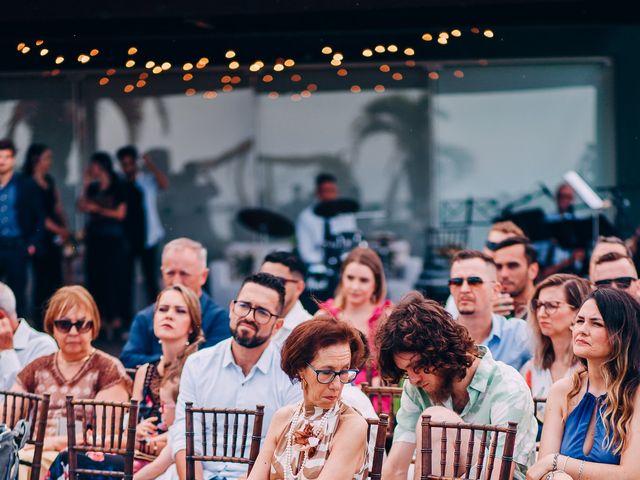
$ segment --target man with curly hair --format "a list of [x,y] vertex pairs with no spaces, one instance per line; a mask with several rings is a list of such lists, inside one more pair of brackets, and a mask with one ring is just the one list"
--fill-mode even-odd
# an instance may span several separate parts
[[[518,423],[514,457],[514,479],[524,479],[527,467],[534,462],[537,423],[534,417],[532,397],[524,379],[512,368],[502,362],[494,360],[488,348],[475,343],[466,328],[458,323],[436,302],[426,299],[419,292],[411,292],[392,311],[387,321],[381,324],[376,336],[379,367],[384,379],[397,384],[404,375],[407,379],[404,384],[391,451],[383,467],[383,479],[388,480],[405,480],[414,452],[420,452],[420,420],[423,413],[431,416],[434,421],[440,421],[498,425],[506,425],[509,421]],[[447,457],[447,475],[461,475],[461,472],[453,472],[453,451]],[[462,458],[466,458],[467,432],[462,435]],[[440,431],[435,428],[432,434],[434,445],[440,445]],[[441,464],[437,448],[433,456],[434,467]],[[502,452],[504,440],[503,436],[498,444],[498,453]],[[453,446],[456,434],[452,432],[448,442]],[[420,462],[419,457],[414,464],[419,471]],[[477,462],[478,452],[474,452],[474,462]],[[493,469],[496,473],[500,468],[499,464]],[[420,477],[416,470],[414,479]]]

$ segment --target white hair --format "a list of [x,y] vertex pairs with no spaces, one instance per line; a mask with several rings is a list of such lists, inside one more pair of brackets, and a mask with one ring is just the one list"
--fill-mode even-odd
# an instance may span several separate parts
[[185,237],[181,237],[168,242],[165,246],[163,250],[162,255],[163,259],[167,252],[171,250],[180,250],[189,249],[195,252],[203,268],[207,268],[207,251],[201,243],[191,239]]
[[13,318],[17,318],[16,307],[16,299],[14,294],[10,287],[0,281],[0,310],[3,310],[9,317]]

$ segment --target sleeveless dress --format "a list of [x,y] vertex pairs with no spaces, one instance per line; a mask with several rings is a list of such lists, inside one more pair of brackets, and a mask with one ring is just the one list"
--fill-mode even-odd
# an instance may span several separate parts
[[[292,480],[294,475],[298,475],[298,469],[304,463],[304,467],[297,479],[302,480],[312,480],[318,478],[327,459],[331,452],[333,439],[341,421],[352,416],[362,416],[355,410],[338,400],[334,407],[328,411],[319,408],[300,405],[296,408],[296,413],[286,427],[282,436],[278,441],[271,464],[269,480]],[[368,476],[369,455],[366,444],[362,453],[362,463],[353,476],[353,480],[365,480]],[[322,418],[327,413],[325,428],[318,432],[319,441],[316,446],[313,428],[321,428]],[[291,454],[288,454],[289,434],[293,421],[296,422],[293,429]],[[307,450],[308,459],[304,462],[305,454],[303,450]],[[291,471],[287,469],[288,458],[290,461]]]
[[[604,444],[605,438],[605,428],[602,415],[605,409],[606,394],[596,397],[588,391],[589,387],[587,383],[587,390],[580,402],[567,418],[560,450],[560,454],[581,460],[598,463],[619,465],[620,461],[620,454],[613,454],[611,447],[605,448]],[[596,414],[595,431],[592,448],[588,455],[584,455],[583,446],[593,414]]]

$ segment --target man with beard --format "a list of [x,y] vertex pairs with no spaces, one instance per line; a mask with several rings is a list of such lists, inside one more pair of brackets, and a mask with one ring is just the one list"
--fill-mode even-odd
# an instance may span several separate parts
[[539,272],[539,265],[537,259],[537,253],[527,237],[521,236],[516,236],[504,240],[496,246],[493,257],[497,268],[497,274],[502,293],[508,294],[512,304],[509,314],[505,315],[507,318],[514,317],[521,319],[526,319],[529,302],[535,289],[534,282]]
[[530,335],[525,321],[518,319],[509,319],[492,312],[492,301],[502,288],[497,280],[497,272],[496,265],[493,259],[482,252],[471,250],[464,250],[457,253],[453,258],[450,275],[449,284],[451,294],[454,298],[459,314],[457,318],[458,323],[466,327],[475,343],[487,346],[496,360],[500,360],[519,370],[531,357],[530,344]]
[[[383,466],[383,479],[388,480],[405,480],[413,455],[417,451],[416,469],[420,469],[421,433],[420,417],[424,414],[430,415],[434,421],[499,425],[505,425],[510,421],[518,424],[514,454],[514,479],[524,479],[527,466],[534,462],[537,423],[534,417],[531,394],[523,378],[512,368],[494,359],[488,347],[477,345],[466,330],[458,323],[436,302],[426,299],[419,292],[412,292],[403,298],[392,311],[387,321],[381,324],[376,336],[379,368],[384,379],[397,384],[403,376],[409,380],[404,383],[391,450]],[[460,476],[462,472],[453,472],[453,448],[447,454],[447,476]],[[432,434],[432,445],[440,445],[441,429],[433,429]],[[440,465],[439,448],[433,448],[434,468]],[[467,431],[462,436],[462,458],[466,459]],[[456,431],[450,431],[448,438],[449,445],[454,445]],[[504,436],[498,443],[498,455],[502,452],[504,441]],[[474,452],[473,464],[478,463],[478,452]],[[499,460],[493,471],[500,471]],[[489,455],[485,452],[485,462]]]
[[[212,347],[203,349],[187,358],[182,374],[175,421],[171,431],[171,444],[180,480],[186,479],[185,402],[192,402],[194,407],[255,409],[257,404],[265,405],[262,438],[266,435],[273,414],[281,407],[299,402],[303,398],[300,386],[291,382],[280,366],[279,349],[269,340],[283,325],[282,313],[285,299],[285,289],[281,280],[267,273],[259,273],[245,279],[235,300],[230,302],[230,328],[232,337]],[[232,479],[246,475],[246,466],[234,463],[208,462],[204,464],[196,463],[196,478]],[[200,444],[200,433],[196,431],[196,445]],[[208,448],[212,451],[211,439],[209,435]],[[222,421],[218,428],[222,436]]]

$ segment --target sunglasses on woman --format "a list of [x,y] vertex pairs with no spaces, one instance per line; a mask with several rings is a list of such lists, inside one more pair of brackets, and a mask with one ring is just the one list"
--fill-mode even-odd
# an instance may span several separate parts
[[93,320],[81,320],[74,322],[70,320],[66,319],[60,319],[53,322],[55,329],[63,333],[69,333],[74,326],[79,333],[85,333],[91,331],[93,328]]

